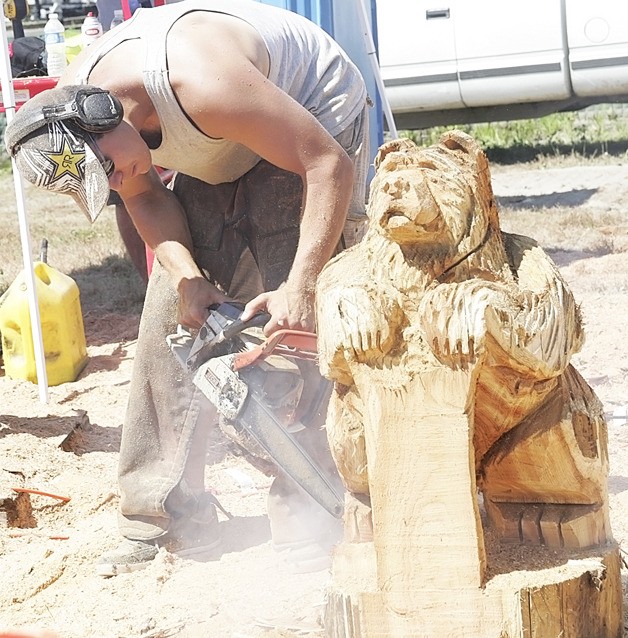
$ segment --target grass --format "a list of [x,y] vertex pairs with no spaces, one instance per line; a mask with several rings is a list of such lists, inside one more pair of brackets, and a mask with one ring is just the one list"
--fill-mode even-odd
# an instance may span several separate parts
[[560,255],[576,254],[582,257],[591,256],[599,257],[611,254],[625,252],[628,247],[625,238],[628,228],[628,215],[624,212],[619,212],[604,214],[597,209],[593,210],[574,209],[564,206],[542,207],[524,210],[502,206],[500,212],[500,224],[503,231],[532,237],[557,261],[561,261]]
[[[41,239],[48,239],[48,264],[75,278],[81,292],[81,302],[84,312],[109,312],[138,313],[143,302],[144,287],[130,262],[118,233],[113,209],[102,214],[91,226],[69,197],[45,192],[25,184],[33,258],[38,258]],[[544,167],[607,163],[628,160],[628,109],[618,105],[606,105],[574,113],[561,113],[534,120],[458,126],[478,139],[493,165],[505,165],[524,162]],[[613,237],[605,229],[622,227],[626,222],[624,214],[612,212],[603,220],[599,215],[565,209],[531,207],[524,214],[504,209],[504,220],[514,227],[510,231],[524,233],[531,227],[557,239],[553,249],[564,250],[583,235],[587,238],[588,250],[613,251]],[[0,294],[5,291],[23,267],[20,237],[11,169],[4,147],[0,146]],[[422,146],[434,143],[442,132],[452,127],[439,127],[420,131],[403,131],[402,135],[413,139]],[[4,128],[4,115],[0,119],[0,136]],[[604,227],[604,233],[590,231],[597,227]]]
[[[541,118],[504,122],[461,125],[455,127],[472,135],[481,145],[491,162],[499,164],[536,163],[546,166],[598,162],[619,157],[628,159],[628,106],[608,104],[574,112],[556,113]],[[449,126],[413,131],[403,131],[400,135],[413,139],[417,144],[426,145],[434,143],[442,133],[453,127]]]
[[[135,314],[140,312],[144,294],[144,285],[128,258],[118,232],[113,208],[105,210],[92,226],[69,197],[44,191],[25,184],[26,202],[32,257],[39,259],[41,240],[46,239],[48,243],[48,264],[76,280],[80,291],[82,312]],[[20,233],[11,171],[0,170],[0,294],[4,292],[23,268]]]
[[[455,126],[473,136],[482,146],[491,162],[501,164],[537,162],[549,165],[553,163],[603,161],[605,157],[620,157],[628,159],[628,105],[616,104],[605,104],[574,112],[555,113],[541,118],[492,123],[466,124]],[[430,145],[437,141],[440,135],[454,126],[400,131],[399,136],[409,138],[421,145]],[[0,144],[0,171],[8,169],[9,164],[4,146]],[[4,114],[0,114],[0,136],[3,135],[5,124]]]

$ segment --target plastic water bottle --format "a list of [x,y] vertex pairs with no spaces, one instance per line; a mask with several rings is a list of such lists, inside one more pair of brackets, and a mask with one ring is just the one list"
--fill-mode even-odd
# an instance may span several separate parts
[[47,22],[44,29],[44,38],[47,55],[47,68],[49,76],[60,76],[66,68],[67,64],[65,42],[65,28],[58,18],[58,14],[54,13],[49,13]]
[[89,12],[86,17],[81,27],[82,41],[82,46],[85,48],[97,40],[103,33],[103,27],[98,18],[91,12]]
[[117,9],[115,10],[114,11],[114,16],[110,26],[110,29],[112,29],[120,24],[122,24],[124,20],[123,13],[122,9]]

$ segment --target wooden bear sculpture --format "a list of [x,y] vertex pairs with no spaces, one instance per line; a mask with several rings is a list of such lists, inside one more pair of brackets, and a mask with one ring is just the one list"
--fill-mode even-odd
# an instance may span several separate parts
[[[348,605],[362,620],[328,633],[334,636],[520,636],[531,630],[532,619],[522,620],[523,601],[516,611],[505,610],[510,588],[490,582],[492,574],[509,571],[491,560],[491,547],[506,543],[538,546],[538,552],[571,557],[612,545],[607,498],[608,463],[606,429],[601,403],[569,361],[583,344],[582,319],[571,293],[552,261],[532,239],[501,232],[486,156],[471,136],[451,130],[436,145],[421,149],[409,140],[395,140],[380,147],[368,208],[369,228],[362,242],[333,259],[320,275],[317,292],[318,345],[322,375],[336,381],[326,424],[331,450],[349,493],[345,523],[345,543],[336,554],[334,575],[344,607],[351,598],[341,575],[363,571],[363,588]],[[610,552],[614,585],[586,611],[589,617],[621,596],[616,552]],[[621,620],[601,634],[592,624],[573,636],[616,636]],[[606,574],[608,560],[595,563]],[[534,584],[514,588],[522,601],[522,591]]]

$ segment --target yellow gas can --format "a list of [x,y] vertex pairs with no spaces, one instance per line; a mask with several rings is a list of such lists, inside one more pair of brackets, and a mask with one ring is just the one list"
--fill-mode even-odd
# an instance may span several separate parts
[[[39,307],[48,384],[52,386],[76,380],[88,360],[78,286],[74,280],[43,262],[39,261],[34,263],[35,284]],[[37,383],[37,374],[25,274],[21,272],[3,296],[0,305],[0,328],[5,374],[14,379],[23,379]]]

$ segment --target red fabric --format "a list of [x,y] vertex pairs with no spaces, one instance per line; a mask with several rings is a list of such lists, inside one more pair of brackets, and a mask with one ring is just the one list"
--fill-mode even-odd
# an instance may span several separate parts
[[[15,105],[17,109],[29,99],[33,97],[37,94],[47,89],[54,88],[58,81],[58,77],[40,76],[35,77],[21,78],[12,79],[15,93]],[[24,89],[28,91],[28,96],[25,100],[20,94]],[[5,112],[4,104],[0,99],[0,112]]]
[[152,270],[154,259],[154,254],[152,250],[150,249],[148,245],[145,246],[146,257],[146,261],[147,271],[148,277],[150,277]]

